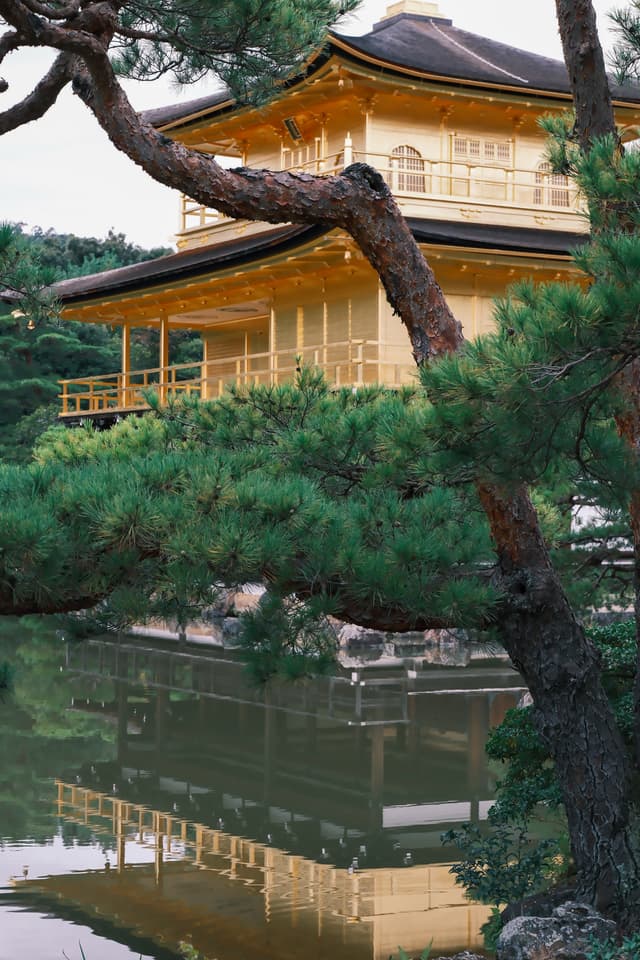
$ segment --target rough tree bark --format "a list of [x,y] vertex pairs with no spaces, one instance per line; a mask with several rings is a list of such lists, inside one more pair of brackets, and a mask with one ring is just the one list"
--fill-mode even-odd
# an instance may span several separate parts
[[573,613],[552,563],[541,532],[535,509],[525,489],[501,492],[497,487],[479,484],[478,488],[498,551],[500,589],[509,597],[498,627],[509,656],[526,680],[534,702],[536,726],[553,755],[567,816],[572,851],[578,872],[578,896],[605,910],[624,898],[629,882],[638,875],[638,865],[629,839],[628,818],[629,773],[626,752],[600,679],[599,657]]
[[[279,222],[320,223],[348,231],[381,278],[390,301],[407,327],[416,361],[419,365],[462,346],[461,329],[379,174],[359,164],[337,177],[317,178],[299,174],[247,170],[224,171],[212,159],[168,140],[138,118],[113,74],[106,52],[114,27],[118,3],[91,4],[68,26],[33,16],[19,0],[0,0],[0,13],[28,43],[48,46],[78,58],[73,81],[75,90],[116,145],[156,180],[184,191],[203,204],[218,207],[231,216]],[[531,689],[540,725],[555,760],[569,820],[572,847],[579,873],[579,895],[601,907],[609,907],[639,870],[628,842],[627,771],[625,752],[601,683],[595,652],[575,618],[548,555],[535,509],[525,488],[508,491],[480,482],[479,489],[498,555],[497,580],[506,598],[500,624],[506,649]],[[590,15],[591,3],[557,0],[564,15],[561,28],[581,45],[582,18]],[[593,109],[586,100],[584,110]]]
[[[629,504],[630,522],[634,546],[634,610],[636,621],[636,672],[633,695],[635,724],[634,725],[635,760],[637,770],[640,771],[640,489],[634,489]],[[617,422],[620,433],[630,445],[637,459],[640,460],[640,360],[635,360],[629,366],[620,379],[628,401],[627,413],[618,417]]]
[[[588,151],[596,138],[609,135],[617,137],[617,129],[604,58],[598,35],[596,17],[591,0],[556,0],[557,15],[564,56],[569,75],[576,116],[574,134],[582,150]],[[634,548],[635,613],[636,619],[637,665],[634,689],[636,766],[640,771],[640,490],[635,490],[630,499],[629,509]],[[640,463],[640,360],[634,360],[619,377],[618,382],[627,401],[627,412],[617,418],[618,428]],[[630,220],[629,230],[636,229]],[[621,228],[625,224],[621,216]]]

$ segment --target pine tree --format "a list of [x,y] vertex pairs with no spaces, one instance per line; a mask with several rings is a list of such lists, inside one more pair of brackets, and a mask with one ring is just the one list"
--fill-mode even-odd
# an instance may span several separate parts
[[[57,420],[59,379],[81,377],[87,370],[107,374],[118,370],[121,360],[120,330],[97,324],[62,322],[57,318],[56,303],[46,288],[57,280],[127,265],[171,252],[164,248],[145,250],[126,241],[124,235],[111,231],[104,240],[35,229],[27,234],[19,225],[5,225],[0,236],[0,287],[16,298],[0,305],[0,459],[22,463],[28,460],[36,437]],[[138,369],[151,368],[157,364],[158,336],[156,331],[141,330],[133,340],[132,351]],[[178,362],[187,361],[201,354],[201,342],[196,333],[178,332],[171,337],[171,345]]]
[[[73,481],[64,482],[60,463],[2,475],[4,501],[10,505],[0,535],[4,547],[0,610],[86,608],[110,594],[117,610],[143,609],[158,597],[183,612],[191,601],[203,602],[218,568],[230,578],[259,573],[282,594],[313,595],[359,622],[401,623],[458,622],[493,616],[505,647],[533,693],[538,725],[550,747],[562,789],[582,897],[607,908],[635,895],[638,867],[629,832],[629,762],[599,675],[598,655],[572,609],[544,538],[545,511],[538,509],[531,485],[546,484],[559,456],[578,463],[586,478],[596,480],[605,440],[627,464],[631,524],[640,557],[640,496],[636,492],[636,424],[633,328],[625,328],[621,346],[629,363],[620,368],[607,337],[616,326],[615,315],[577,292],[546,291],[541,300],[521,288],[501,315],[514,321],[477,348],[463,345],[461,331],[381,176],[356,163],[337,177],[308,178],[220,168],[215,160],[167,140],[139,118],[128,101],[109,56],[109,45],[126,49],[115,61],[117,70],[155,75],[177,60],[186,70],[216,69],[243,94],[243,75],[259,88],[255,70],[275,57],[287,72],[293,62],[265,31],[251,34],[255,5],[238,0],[223,5],[228,24],[243,24],[264,54],[237,55],[242,43],[231,48],[212,4],[198,3],[212,38],[204,55],[179,17],[188,9],[178,0],[170,7],[136,2],[43,3],[37,0],[0,0],[0,13],[11,27],[0,42],[0,54],[34,43],[58,50],[57,59],[30,96],[0,116],[0,133],[44,114],[69,82],[115,144],[156,179],[230,215],[276,222],[320,223],[348,231],[377,272],[391,302],[407,328],[416,362],[425,367],[423,385],[430,402],[417,404],[412,436],[421,438],[403,478],[394,457],[357,461],[346,474],[338,457],[333,472],[322,457],[313,476],[253,474],[253,434],[273,449],[274,423],[259,424],[268,404],[261,400],[232,463],[182,447],[164,450],[123,474],[115,456],[74,466]],[[619,203],[624,190],[606,75],[590,0],[557,0],[559,22],[575,96],[577,141],[586,166],[599,134],[610,161],[606,196],[594,195],[591,209],[594,226],[636,239],[632,202]],[[544,445],[527,457],[524,442],[538,437],[523,423],[521,387],[536,414],[549,410],[542,396],[560,397],[574,430],[571,454],[563,448],[568,434],[554,415]],[[305,10],[328,22],[341,11],[336,4],[275,3],[272,9],[300,15],[273,20],[293,44],[294,58],[313,40]],[[603,330],[595,348],[605,368],[598,381],[590,357],[563,356],[561,310],[579,345],[581,322]],[[292,410],[297,429],[304,429],[304,408],[285,396],[274,397],[280,421]],[[468,567],[467,536],[482,558],[482,530],[492,552],[484,565]],[[626,452],[611,437],[611,410],[631,441]],[[574,369],[587,379],[586,388],[563,393],[566,374]],[[547,334],[533,317],[540,309],[551,323],[549,360],[542,359]],[[601,292],[618,292],[604,244],[602,268],[609,277]],[[195,554],[185,537],[196,501],[201,533],[192,528]],[[377,475],[393,478],[389,493],[376,487]],[[54,556],[52,547],[63,529],[66,543]],[[402,436],[405,422],[389,414],[389,421]],[[344,411],[347,438],[355,415]],[[334,504],[321,498],[342,487]],[[395,431],[386,444],[397,449]],[[478,413],[485,430],[474,428]]]

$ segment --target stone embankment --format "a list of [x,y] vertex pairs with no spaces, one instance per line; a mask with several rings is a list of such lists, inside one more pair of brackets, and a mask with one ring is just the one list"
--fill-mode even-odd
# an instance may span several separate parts
[[[461,630],[433,630],[398,633],[383,632],[333,620],[332,624],[336,632],[339,661],[344,668],[354,668],[364,665],[392,666],[401,661],[416,659],[443,666],[465,666],[472,661],[505,656],[501,650],[484,642],[478,642],[469,632]],[[246,585],[239,591],[223,591],[217,604],[206,612],[200,621],[190,622],[182,632],[175,624],[159,621],[132,628],[132,633],[207,645],[231,651],[240,645],[241,620],[239,615],[256,608],[265,590],[259,585]]]
[[[606,942],[614,940],[616,933],[616,925],[613,921],[606,919],[593,908],[583,903],[568,901],[554,908],[549,916],[519,916],[508,922],[504,927],[498,939],[496,950],[496,960],[586,960],[594,954],[594,941]],[[452,957],[433,958],[433,960],[486,960],[481,955],[465,951]],[[601,954],[610,958],[610,952]]]

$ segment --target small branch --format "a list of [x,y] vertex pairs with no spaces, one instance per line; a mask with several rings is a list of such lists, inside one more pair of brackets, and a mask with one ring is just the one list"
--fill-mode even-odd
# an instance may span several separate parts
[[155,31],[151,31],[119,25],[116,31],[117,35],[123,37],[134,40],[150,41],[156,43],[170,43],[175,41],[176,37],[172,35]]
[[7,54],[17,49],[21,44],[21,39],[20,34],[16,31],[9,31],[0,36],[0,63],[4,60]]
[[[45,46],[82,56],[104,54],[111,39],[115,20],[115,9],[108,3],[101,4],[102,9],[100,14],[89,6],[77,17],[73,29],[47,21],[36,15],[25,5],[24,0],[0,0],[0,15],[21,34],[20,45]],[[106,37],[99,40],[92,30]]]
[[0,135],[6,133],[43,116],[55,103],[61,91],[70,82],[73,70],[74,58],[64,53],[59,55],[50,69],[29,95],[17,104],[0,114]]
[[52,20],[66,20],[76,15],[80,10],[81,5],[80,0],[75,0],[63,6],[52,6],[39,0],[22,0],[23,4],[34,13]]

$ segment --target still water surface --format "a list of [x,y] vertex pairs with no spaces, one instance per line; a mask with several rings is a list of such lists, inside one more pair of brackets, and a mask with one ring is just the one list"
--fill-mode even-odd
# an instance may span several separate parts
[[440,832],[464,820],[485,818],[493,788],[483,749],[487,731],[521,695],[521,679],[502,662],[472,661],[464,667],[419,663],[343,671],[312,683],[275,687],[266,695],[250,687],[237,659],[199,647],[178,648],[158,641],[104,638],[67,646],[45,619],[0,627],[0,661],[9,660],[15,670],[15,690],[0,706],[0,960],[81,960],[81,946],[88,960],[175,957],[179,941],[189,939],[206,957],[228,960],[386,960],[399,946],[418,953],[432,939],[434,955],[478,948],[486,907],[465,901],[448,871],[453,852],[440,844]]

